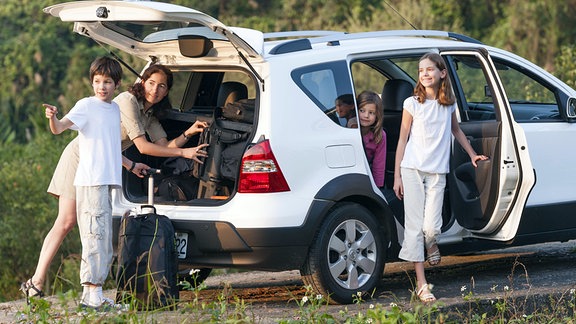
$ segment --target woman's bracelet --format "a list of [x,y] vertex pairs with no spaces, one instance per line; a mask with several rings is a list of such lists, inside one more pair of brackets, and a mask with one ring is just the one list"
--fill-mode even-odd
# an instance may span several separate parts
[[129,170],[127,171],[132,172],[133,171],[136,165],[136,162],[132,161],[132,164]]
[[190,137],[185,134],[185,132],[183,132],[182,135],[185,139],[185,140],[189,140]]

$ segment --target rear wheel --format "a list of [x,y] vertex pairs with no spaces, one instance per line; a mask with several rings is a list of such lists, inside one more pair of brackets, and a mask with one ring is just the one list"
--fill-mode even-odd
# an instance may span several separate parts
[[366,294],[371,292],[376,286],[380,279],[383,272],[387,241],[388,240],[375,217],[369,210],[362,206],[354,203],[342,203],[333,208],[317,233],[312,245],[306,262],[301,272],[304,283],[310,286],[332,302],[341,303],[351,303],[358,293]]

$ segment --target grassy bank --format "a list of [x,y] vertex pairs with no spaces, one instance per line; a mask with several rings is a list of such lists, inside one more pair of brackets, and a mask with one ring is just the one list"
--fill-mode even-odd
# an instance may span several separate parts
[[272,314],[260,305],[252,305],[235,296],[232,287],[224,287],[215,298],[210,300],[202,299],[200,295],[205,286],[201,285],[196,288],[188,284],[187,288],[192,291],[192,299],[179,303],[176,311],[160,309],[150,311],[118,310],[107,312],[81,311],[77,306],[78,294],[73,291],[59,295],[55,300],[32,299],[31,304],[23,307],[15,316],[14,321],[22,323],[160,323],[197,323],[202,322],[225,323],[576,323],[576,297],[575,288],[561,293],[520,295],[508,287],[493,287],[494,297],[490,298],[476,296],[470,287],[461,286],[461,302],[447,306],[440,300],[432,304],[423,304],[413,296],[409,302],[394,302],[387,304],[372,303],[369,298],[356,295],[354,305],[330,306],[326,296],[316,295],[308,288],[303,296],[294,296],[288,301],[282,315]]

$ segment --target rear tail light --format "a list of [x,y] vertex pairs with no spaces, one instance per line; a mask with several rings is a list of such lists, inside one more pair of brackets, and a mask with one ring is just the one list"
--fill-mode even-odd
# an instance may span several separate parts
[[269,140],[265,140],[248,149],[244,154],[242,160],[239,181],[239,185],[238,192],[243,193],[266,193],[290,191],[289,187],[272,152],[270,145]]

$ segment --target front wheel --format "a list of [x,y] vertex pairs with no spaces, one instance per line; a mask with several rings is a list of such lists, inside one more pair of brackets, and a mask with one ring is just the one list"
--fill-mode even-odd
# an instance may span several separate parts
[[306,262],[301,271],[303,281],[332,302],[345,304],[353,302],[357,295],[371,292],[376,286],[380,279],[383,272],[385,255],[386,255],[387,238],[379,223],[371,212],[363,206],[353,203],[342,203],[333,208],[324,221],[313,242]]

